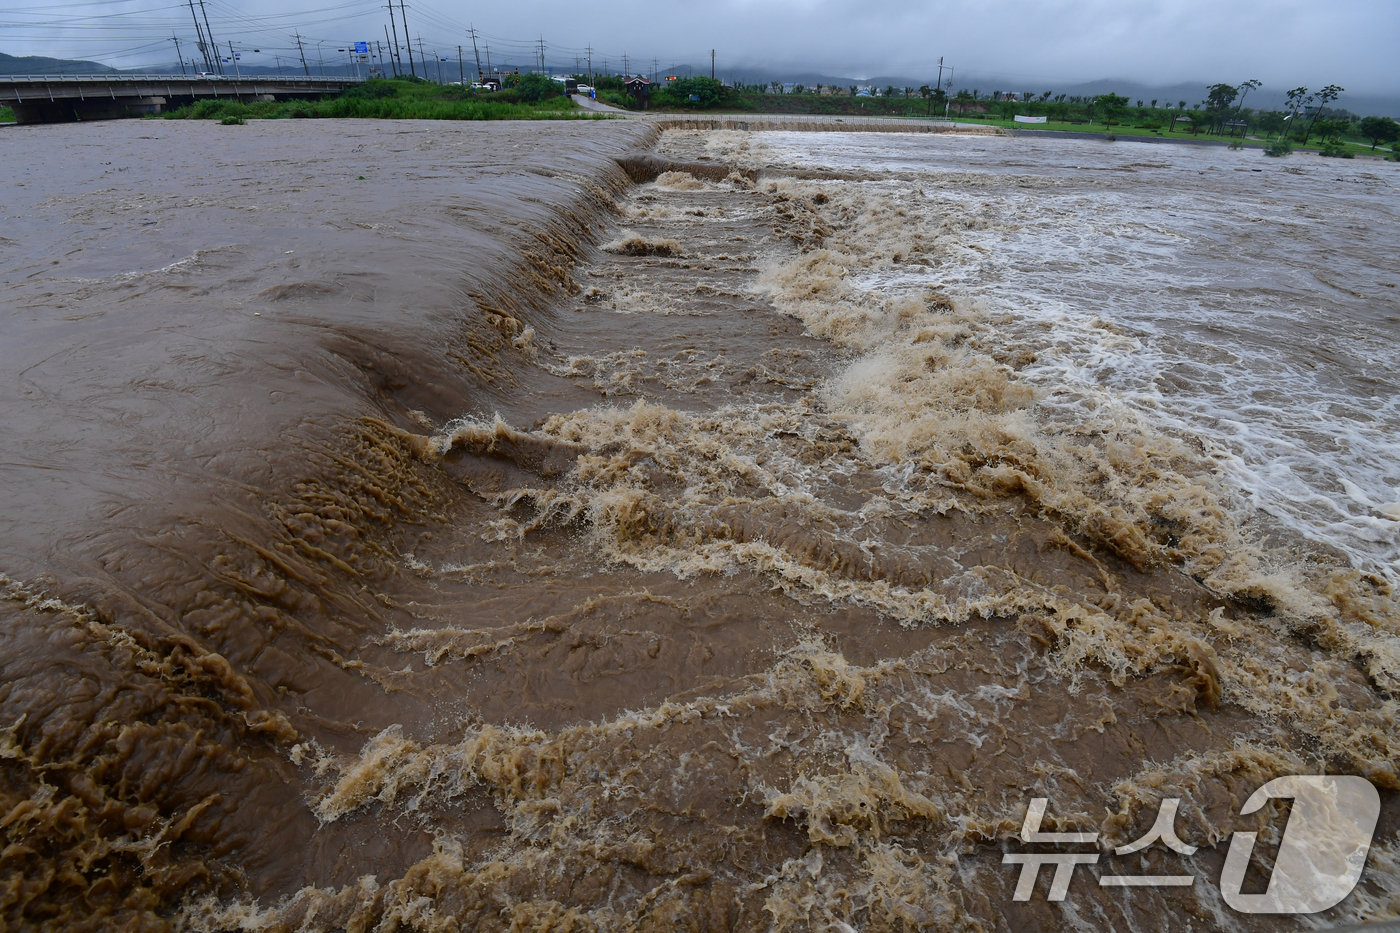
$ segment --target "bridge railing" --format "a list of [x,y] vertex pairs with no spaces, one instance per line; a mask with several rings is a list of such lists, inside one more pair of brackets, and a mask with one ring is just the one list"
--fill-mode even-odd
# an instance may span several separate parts
[[272,82],[294,84],[337,84],[363,82],[366,78],[353,76],[302,76],[263,74],[238,75],[129,74],[111,75],[68,75],[56,74],[18,75],[0,75],[0,83],[67,83],[90,82],[126,83],[177,82],[187,83],[199,81],[220,82]]

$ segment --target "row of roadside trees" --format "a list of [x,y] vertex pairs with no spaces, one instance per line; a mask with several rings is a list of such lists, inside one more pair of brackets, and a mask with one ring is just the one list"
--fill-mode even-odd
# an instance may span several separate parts
[[[1345,89],[1333,84],[1314,92],[1302,86],[1287,91],[1287,103],[1282,109],[1256,110],[1246,106],[1251,94],[1263,85],[1253,78],[1236,85],[1218,83],[1207,86],[1204,98],[1197,102],[1130,99],[1115,93],[1081,96],[1028,91],[984,93],[978,88],[956,90],[935,84],[911,87],[871,89],[868,112],[888,112],[895,99],[904,100],[911,111],[929,116],[986,116],[1010,121],[1015,115],[1042,116],[1055,123],[1134,127],[1150,131],[1243,137],[1253,134],[1271,140],[1291,140],[1304,144],[1318,138],[1325,146],[1367,140],[1373,148],[1400,142],[1400,124],[1388,117],[1362,117],[1335,106]],[[780,102],[769,95],[782,89],[782,111],[792,111],[802,98],[823,97],[838,89],[841,97],[857,98],[857,87],[840,87],[725,84],[706,77],[695,76],[654,86],[647,106],[681,110],[739,106],[747,110],[763,110]],[[600,97],[628,107],[640,104],[625,95],[622,76],[595,75],[594,81]],[[811,101],[814,112],[838,103]]]
[[[1083,97],[1027,92],[1008,94],[996,90],[984,98],[978,90],[962,89],[948,99],[948,112],[959,115],[982,114],[1008,119],[1016,115],[1041,116],[1055,122],[1100,124],[1106,126],[1129,125],[1144,129],[1174,131],[1179,128],[1193,134],[1244,136],[1254,133],[1271,138],[1288,138],[1303,144],[1315,138],[1327,143],[1347,138],[1368,140],[1373,148],[1400,140],[1400,123],[1389,117],[1362,117],[1335,106],[1345,89],[1333,84],[1311,93],[1305,86],[1287,91],[1287,103],[1283,109],[1255,110],[1245,106],[1250,92],[1263,86],[1253,78],[1238,85],[1219,83],[1208,86],[1204,100],[1188,105],[1188,101],[1135,101],[1114,93]],[[943,95],[936,91],[928,95],[942,102]]]

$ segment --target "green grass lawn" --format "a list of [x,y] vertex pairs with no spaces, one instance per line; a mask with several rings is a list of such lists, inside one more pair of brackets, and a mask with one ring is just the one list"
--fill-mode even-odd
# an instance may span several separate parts
[[[1191,133],[1179,128],[1173,132],[1165,127],[1159,130],[1147,129],[1129,125],[1118,125],[1106,127],[1100,123],[1092,124],[1048,121],[1043,124],[1027,124],[1005,119],[967,115],[962,117],[954,117],[954,122],[986,126],[995,126],[1008,129],[1065,131],[1123,136],[1150,136],[1162,138],[1195,139],[1218,141],[1229,141],[1230,137]],[[1371,154],[1383,157],[1388,153],[1379,148],[1372,154],[1369,142],[1362,143],[1351,140],[1343,140],[1347,151],[1357,154]],[[1273,140],[1272,136],[1266,141],[1263,137],[1249,136],[1241,140],[1245,145],[1256,147],[1267,147]],[[1294,142],[1295,150],[1317,151],[1322,141],[1315,138],[1307,146]],[[1178,128],[1186,122],[1178,121]]]
[[0,107],[0,123],[8,123],[16,121],[16,117],[12,108],[6,107]]
[[446,86],[413,79],[391,79],[366,82],[339,95],[318,100],[266,101],[246,103],[223,99],[206,99],[161,115],[167,119],[214,119],[232,123],[245,119],[334,118],[473,120],[514,119],[604,119],[608,117],[582,111],[562,94],[532,101],[523,99],[517,91],[474,92],[469,88]]
[[[719,102],[709,107],[672,107],[652,105],[645,112],[658,113],[740,113],[856,116],[927,117],[928,104],[920,98],[825,96],[814,94],[786,94],[778,95],[744,91],[728,94]],[[630,99],[617,91],[599,90],[598,100],[641,113]]]

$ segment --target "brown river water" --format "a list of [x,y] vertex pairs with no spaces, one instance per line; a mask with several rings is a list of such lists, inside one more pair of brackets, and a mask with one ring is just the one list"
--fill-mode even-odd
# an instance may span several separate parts
[[[1223,162],[1236,153],[1067,141],[893,134],[662,132],[634,122],[510,124],[129,121],[0,131],[5,223],[0,233],[0,524],[0,917],[8,928],[165,930],[1300,930],[1400,916],[1400,615],[1396,595],[1395,187],[1392,167]],[[1362,881],[1343,903],[1314,918],[1237,914],[1218,884],[1231,833],[1261,832],[1247,888],[1262,890],[1285,820],[1281,803],[1241,817],[1242,802],[1270,778],[1323,771],[1368,777],[1384,805]],[[1023,817],[1036,797],[1050,799],[1045,829],[1099,833],[1100,870],[1197,875],[1187,888],[1100,888],[1082,867],[1064,901],[1013,901]],[[1152,827],[1163,798],[1181,799],[1175,830],[1197,853],[1111,854]],[[1270,222],[1266,200],[1289,222],[1221,245],[1211,224]],[[1268,339],[1230,309],[1268,307],[1296,328]]]

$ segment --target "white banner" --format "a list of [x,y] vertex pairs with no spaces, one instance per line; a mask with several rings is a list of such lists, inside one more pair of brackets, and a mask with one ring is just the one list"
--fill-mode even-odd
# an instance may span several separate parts
[[1017,115],[1014,118],[1014,122],[1027,123],[1047,123],[1047,118],[1043,116],[1037,117]]

